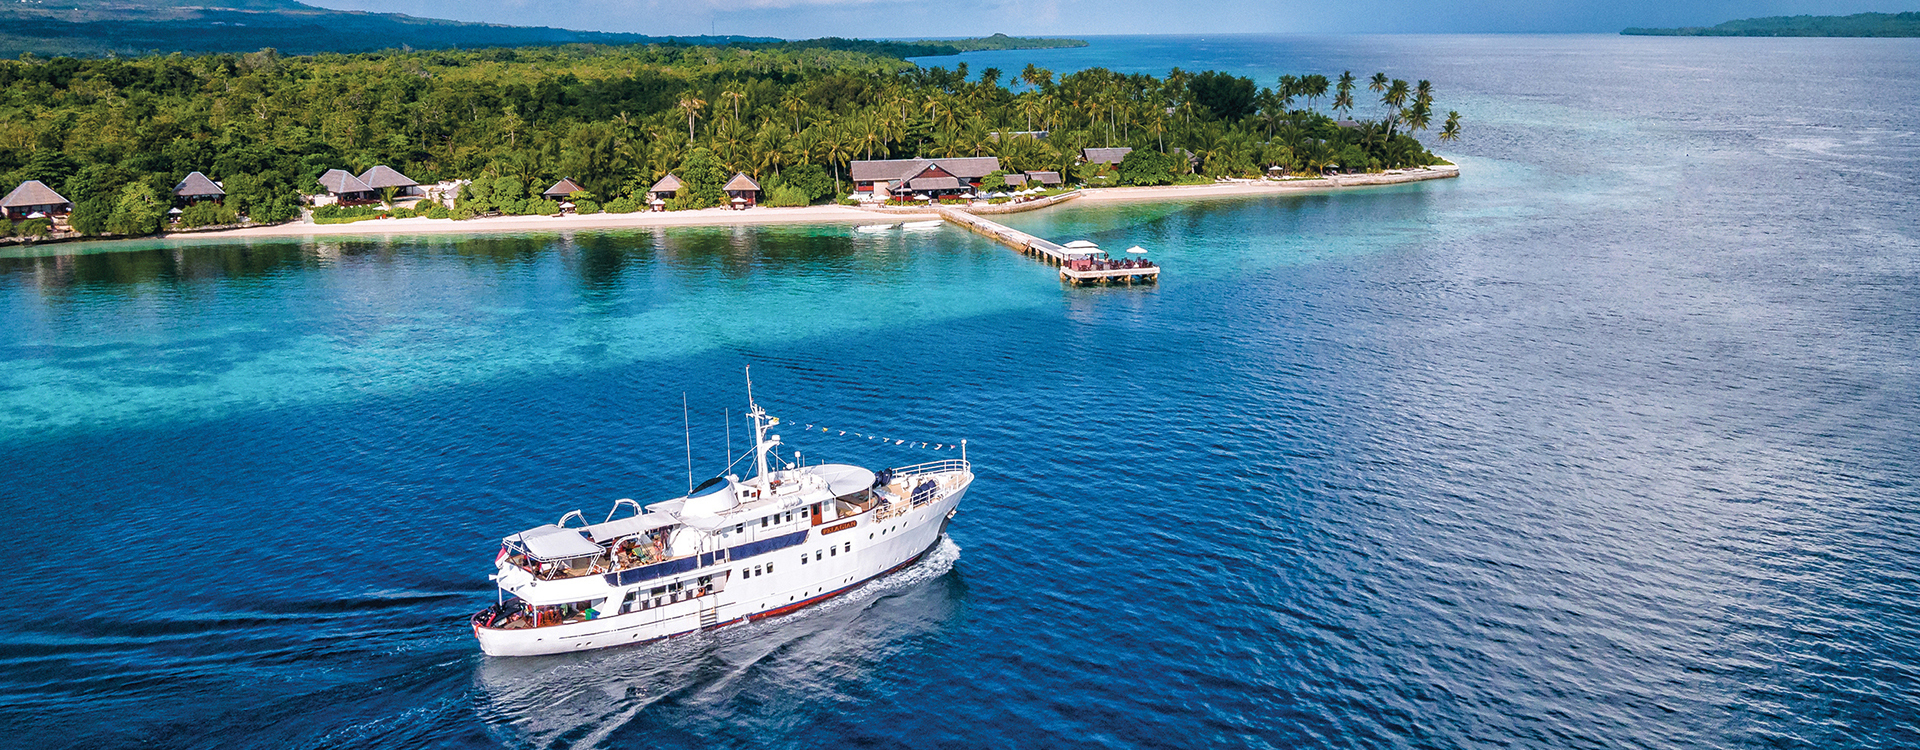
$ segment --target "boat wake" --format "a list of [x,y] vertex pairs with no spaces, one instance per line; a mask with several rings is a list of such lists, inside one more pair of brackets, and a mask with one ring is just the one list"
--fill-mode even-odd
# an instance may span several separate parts
[[551,656],[484,659],[476,672],[476,711],[503,745],[531,747],[598,747],[629,733],[654,732],[683,722],[664,718],[690,714],[749,724],[757,719],[735,714],[748,708],[796,704],[877,667],[890,654],[943,627],[957,610],[957,586],[938,584],[955,566],[961,549],[944,535],[917,564],[795,613],[649,644]]

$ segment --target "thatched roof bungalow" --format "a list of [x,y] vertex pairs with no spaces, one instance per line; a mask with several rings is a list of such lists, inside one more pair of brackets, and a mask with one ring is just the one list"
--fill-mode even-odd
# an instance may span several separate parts
[[1028,180],[1039,185],[1059,185],[1063,183],[1062,177],[1060,173],[1056,171],[1029,171],[1024,174]]
[[543,192],[543,197],[556,200],[563,200],[574,193],[584,191],[582,187],[570,178],[564,178]]
[[70,214],[73,207],[71,202],[38,180],[29,180],[20,184],[0,202],[0,209],[8,219],[48,218]]
[[723,190],[727,195],[731,204],[737,208],[744,208],[757,205],[761,191],[761,186],[754,180],[743,173],[738,173],[723,186]]
[[206,201],[220,202],[226,194],[222,187],[198,171],[192,171],[172,189],[174,198],[190,204]]
[[330,169],[317,180],[328,197],[343,204],[371,202],[377,198],[375,190],[354,174],[338,169]]
[[1113,148],[1088,148],[1082,150],[1082,159],[1084,163],[1091,165],[1118,165],[1133,149],[1129,147],[1115,147]]
[[654,184],[648,191],[651,199],[663,201],[675,197],[677,192],[685,188],[684,184],[676,175],[669,173]]
[[418,183],[411,178],[385,165],[375,165],[359,175],[358,179],[372,190],[377,191],[388,188],[396,188],[396,195],[411,195],[417,192]]

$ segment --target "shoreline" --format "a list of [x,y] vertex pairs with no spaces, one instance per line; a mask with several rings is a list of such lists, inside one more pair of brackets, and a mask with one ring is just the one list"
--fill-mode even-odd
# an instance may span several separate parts
[[[709,226],[829,224],[858,224],[941,219],[938,211],[907,208],[866,208],[838,205],[787,208],[757,207],[743,211],[715,208],[679,212],[548,216],[502,216],[464,220],[415,218],[370,220],[339,224],[292,223],[214,231],[168,233],[137,238],[78,241],[90,245],[152,241],[228,240],[262,238],[511,233]],[[1091,188],[1074,191],[1028,205],[1001,205],[978,213],[995,214],[1042,210],[1072,203],[1165,200],[1222,197],[1252,197],[1399,184],[1458,177],[1461,170],[1454,164],[1397,173],[1363,174],[1288,181],[1242,180],[1195,185]]]

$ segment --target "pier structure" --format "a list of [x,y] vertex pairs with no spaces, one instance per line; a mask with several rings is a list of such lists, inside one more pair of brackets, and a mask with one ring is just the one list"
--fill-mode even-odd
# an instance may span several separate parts
[[1112,261],[1093,258],[1099,252],[1072,248],[1010,228],[977,215],[953,209],[941,208],[940,215],[948,221],[1009,246],[1022,253],[1059,267],[1061,278],[1072,284],[1157,282],[1161,268],[1144,260]]

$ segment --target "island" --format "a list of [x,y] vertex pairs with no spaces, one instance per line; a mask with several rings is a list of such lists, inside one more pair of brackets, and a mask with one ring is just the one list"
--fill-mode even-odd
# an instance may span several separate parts
[[1920,12],[1865,13],[1843,16],[1782,16],[1755,18],[1731,21],[1709,27],[1653,28],[1627,28],[1620,34],[1647,36],[1734,36],[1757,37],[1920,37]]
[[711,46],[655,43],[297,55],[266,49],[244,54],[164,55],[126,59],[58,57],[0,61],[0,106],[16,114],[0,150],[1,232],[10,242],[131,237],[198,230],[311,234],[396,226],[407,232],[711,223],[858,221],[863,215],[954,210],[988,213],[1047,206],[1094,195],[1136,200],[1357,186],[1453,176],[1458,171],[1428,150],[1420,135],[1448,142],[1463,132],[1459,112],[1439,110],[1437,87],[1378,74],[1288,74],[1266,82],[1221,72],[1173,70],[1161,78],[1093,68],[1062,75],[1030,64],[1020,70],[927,66],[838,44],[738,43]]
[[429,49],[539,46],[572,43],[617,45],[658,44],[776,49],[812,48],[850,51],[899,58],[955,55],[968,51],[1086,46],[1085,40],[1011,37],[1000,33],[987,38],[899,41],[828,38],[799,41],[747,36],[666,36],[451,21],[400,14],[331,10],[288,0],[56,0],[0,3],[0,57],[12,58],[24,54],[79,57],[168,53],[250,52],[268,47],[289,54],[370,52],[385,49]]

